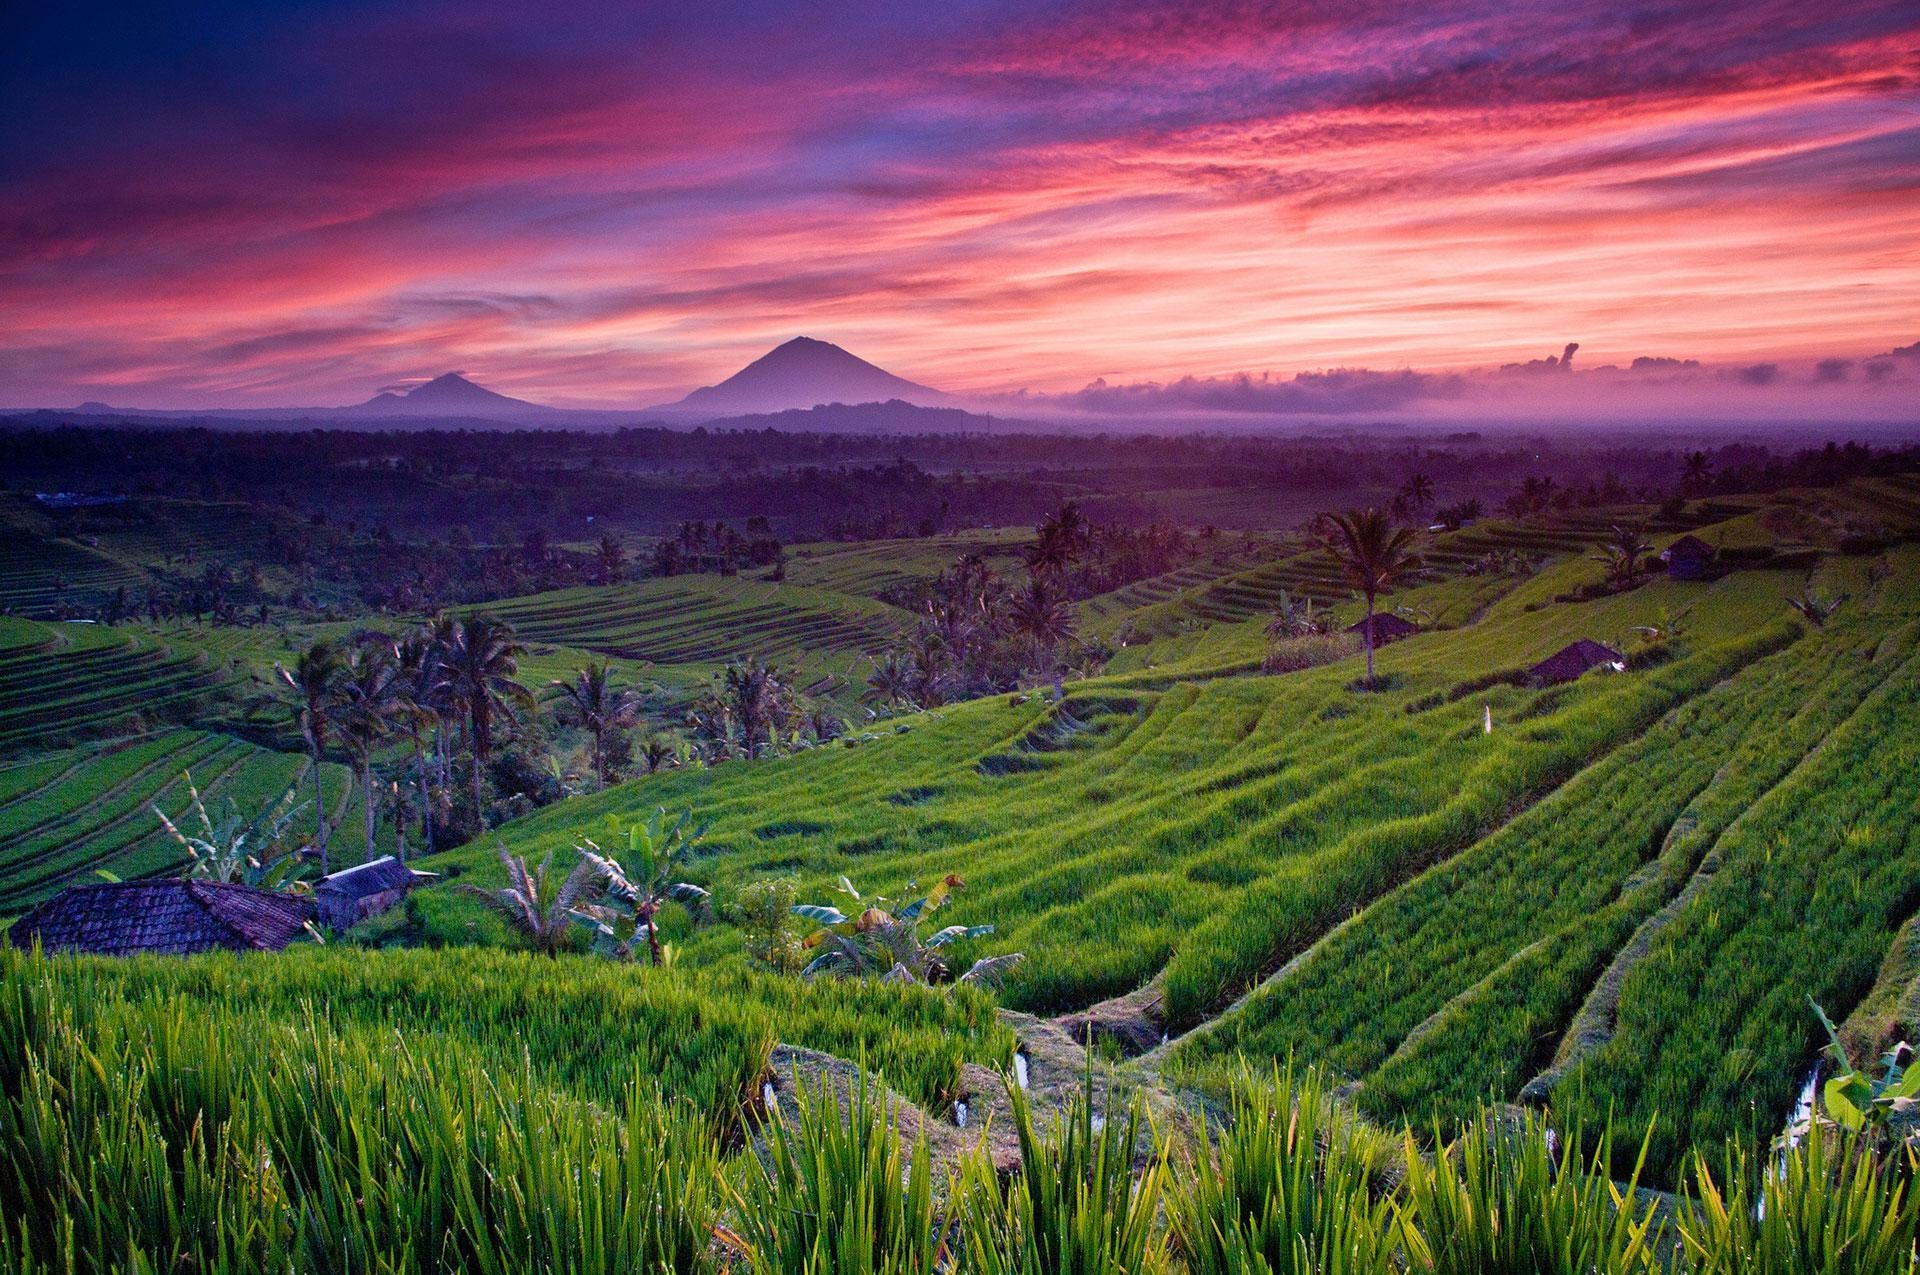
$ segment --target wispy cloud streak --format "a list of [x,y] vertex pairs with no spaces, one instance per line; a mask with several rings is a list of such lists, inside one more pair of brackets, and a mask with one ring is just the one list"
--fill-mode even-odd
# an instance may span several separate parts
[[1097,379],[1179,386],[1268,369],[1274,385],[1339,367],[1466,369],[1515,361],[1576,338],[1596,363],[1670,351],[1732,364],[1863,357],[1907,337],[1920,292],[1920,18],[1902,1],[1611,4],[1107,3],[795,6],[764,4],[539,8],[416,0],[401,5],[228,6],[107,23],[81,6],[10,18],[0,66],[18,106],[0,120],[0,400],[174,405],[352,401],[386,384],[462,366],[506,392],[558,402],[640,405],[713,379],[797,331],[833,339],[920,381],[981,393],[1022,386],[1066,394]]

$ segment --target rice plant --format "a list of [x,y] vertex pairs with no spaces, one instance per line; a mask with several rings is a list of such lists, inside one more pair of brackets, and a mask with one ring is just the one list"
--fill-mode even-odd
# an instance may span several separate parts
[[1558,1138],[1531,1113],[1517,1130],[1503,1127],[1489,1115],[1469,1126],[1455,1141],[1439,1143],[1430,1159],[1423,1157],[1410,1133],[1407,1138],[1406,1177],[1401,1202],[1408,1269],[1438,1275],[1627,1275],[1631,1272],[1657,1272],[1661,1266],[1661,1233],[1653,1205],[1637,1198],[1639,1168],[1622,1184],[1609,1177],[1610,1145],[1605,1135],[1590,1160],[1558,1157]]
[[1812,1136],[1766,1165],[1739,1147],[1730,1148],[1721,1173],[1715,1176],[1704,1153],[1695,1157],[1693,1179],[1677,1221],[1687,1270],[1702,1275],[1849,1275],[1912,1270],[1920,1259],[1920,1202],[1913,1189],[1919,1162],[1910,1148],[1900,1148],[1886,1156],[1875,1156],[1865,1144],[1849,1137]]
[[746,1182],[737,1195],[742,1237],[738,1244],[753,1272],[776,1275],[921,1275],[947,1266],[953,1192],[943,1181],[938,1205],[929,1151],[923,1137],[909,1149],[901,1138],[890,1102],[863,1077],[854,1083],[844,1105],[830,1085],[800,1086],[796,1094],[797,1116],[789,1119],[776,1107],[767,1127],[765,1151],[747,1157]]
[[1337,1106],[1316,1075],[1297,1075],[1289,1068],[1260,1082],[1244,1071],[1235,1083],[1226,1123],[1216,1140],[1199,1142],[1175,1176],[1169,1207],[1174,1244],[1191,1275],[1384,1275],[1398,1269],[1402,1225],[1390,1197],[1398,1158],[1388,1160],[1379,1136]]
[[1020,1148],[1020,1169],[1003,1182],[983,1159],[972,1161],[967,1178],[967,1205],[962,1224],[970,1270],[986,1275],[1151,1275],[1176,1269],[1158,1217],[1165,1201],[1169,1170],[1166,1145],[1155,1135],[1137,1101],[1121,1113],[1099,1114],[1090,1067],[1085,1088],[1043,1133],[1036,1125],[1025,1089],[1009,1082],[1007,1089]]

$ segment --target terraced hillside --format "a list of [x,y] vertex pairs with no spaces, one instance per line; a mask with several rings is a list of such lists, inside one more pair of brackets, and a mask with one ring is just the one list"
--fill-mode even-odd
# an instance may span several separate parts
[[1033,538],[1029,527],[975,531],[941,536],[871,542],[824,542],[792,546],[785,571],[788,584],[876,599],[886,592],[938,574],[963,554],[977,554],[1002,575],[1021,569],[1021,548]]
[[713,666],[750,655],[813,667],[846,667],[855,658],[883,649],[907,624],[905,612],[876,601],[796,586],[714,576],[680,576],[621,586],[572,589],[489,604],[485,609],[510,621],[523,637],[660,665]]
[[[248,817],[270,806],[292,783],[301,784],[300,801],[311,803],[312,786],[307,758],[263,749],[229,736],[193,730],[176,730],[22,758],[0,766],[0,916],[14,915],[69,884],[93,880],[100,868],[126,879],[175,872],[185,861],[184,852],[165,834],[152,810],[156,804],[178,822],[186,815],[190,801],[184,777],[188,774],[217,818],[220,804],[230,797]],[[323,771],[321,791],[335,826],[345,825],[331,846],[338,861],[357,862],[365,847],[349,805],[351,789],[347,768],[329,763]],[[299,816],[302,826],[310,822],[310,806]],[[392,835],[383,831],[379,844],[384,847]]]
[[[1170,635],[1205,625],[1228,624],[1271,615],[1283,595],[1309,599],[1318,605],[1335,606],[1352,601],[1352,590],[1341,581],[1329,555],[1318,546],[1296,538],[1289,551],[1257,566],[1217,577],[1199,579],[1175,591],[1152,588],[1126,617],[1135,631],[1149,635]],[[1489,520],[1432,536],[1422,553],[1424,566],[1419,580],[1432,581],[1469,575],[1487,556],[1509,552],[1539,562],[1586,553],[1606,537],[1613,523],[1641,524],[1656,541],[1701,525],[1717,514],[1730,517],[1746,510],[1700,507],[1676,519],[1650,519],[1651,509],[1627,506],[1619,509],[1571,512],[1520,521]],[[1406,600],[1399,595],[1420,585],[1413,579],[1384,598],[1383,607],[1401,606]],[[1098,610],[1105,617],[1121,613],[1109,603]]]
[[258,555],[265,531],[277,521],[284,527],[295,525],[290,515],[282,513],[277,520],[271,512],[232,502],[170,500],[145,497],[127,505],[120,525],[96,518],[89,533],[103,551],[128,561],[151,566],[197,565],[206,561],[237,563]]
[[83,543],[35,534],[0,524],[0,614],[45,615],[64,605],[88,609],[102,605],[117,589],[139,590],[149,582],[149,576],[137,567]]
[[228,675],[206,652],[166,643],[136,629],[74,623],[52,624],[0,617],[0,754],[27,746],[73,741],[107,733],[122,733],[178,718],[195,706],[206,704]]
[[[1920,552],[1908,545],[1883,556],[1820,558],[1811,587],[1853,599],[1821,630],[1796,621],[1781,598],[1808,586],[1807,570],[1741,570],[1708,584],[1655,579],[1630,592],[1568,602],[1600,569],[1576,552],[1463,608],[1461,627],[1424,633],[1380,652],[1385,691],[1357,691],[1353,661],[1279,677],[1253,676],[1236,650],[1258,659],[1256,601],[1201,587],[1223,607],[1217,643],[1167,644],[1165,660],[1073,686],[1064,702],[1005,697],[902,720],[848,745],[775,762],[650,778],[539,813],[503,830],[508,846],[535,855],[562,850],[607,815],[689,805],[714,823],[701,876],[723,890],[767,874],[790,874],[823,901],[842,872],[864,889],[892,890],[951,870],[968,881],[954,920],[1000,926],[983,949],[1026,952],[1006,999],[1036,1013],[1078,1012],[1120,995],[1175,1038],[1162,1065],[1205,1085],[1243,1058],[1295,1058],[1336,1067],[1381,1114],[1457,1114],[1481,1099],[1534,1094],[1561,1107],[1661,1115],[1673,1134],[1654,1149],[1663,1174],[1684,1142],[1782,1118],[1816,1043],[1807,993],[1844,1015],[1865,995],[1896,932],[1920,903],[1899,881],[1920,879],[1920,845],[1912,826],[1913,693],[1920,670]],[[1625,671],[1549,688],[1518,683],[1514,672],[1579,637],[1643,647],[1634,626],[1660,626],[1679,613],[1684,625]],[[1581,1007],[1614,982],[1647,1010],[1612,1009],[1610,1045],[1594,1047]],[[738,938],[724,927],[678,935],[694,962],[735,960]],[[1665,915],[1646,974],[1606,975],[1640,930]],[[1736,1083],[1713,1077],[1732,1035],[1749,1051]],[[1713,988],[1729,1008],[1688,1011],[1688,980]],[[1274,585],[1314,582],[1310,561],[1267,572]],[[485,873],[492,845],[455,852],[447,862]],[[1894,761],[1884,782],[1858,778],[1874,749]],[[1778,847],[1805,828],[1810,841],[1791,866]]]
[[262,580],[282,590],[294,583],[285,569],[263,560],[264,540],[274,529],[295,538],[313,533],[290,516],[237,503],[182,500],[144,496],[111,505],[51,510],[24,496],[0,493],[0,612],[46,619],[65,612],[89,614],[101,610],[121,588],[136,609],[151,590],[163,586],[177,589],[217,562],[237,572],[250,567],[261,571]]
[[[1353,613],[1323,554],[1299,547],[1249,571],[1210,561],[1084,604],[1087,627],[1149,636],[1064,697],[1009,695],[876,723],[863,735],[784,759],[665,773],[546,808],[437,861],[477,882],[497,874],[497,845],[538,858],[657,807],[691,807],[713,826],[694,874],[721,894],[767,876],[793,876],[806,898],[830,902],[839,877],[884,894],[955,871],[967,880],[951,919],[999,927],[952,954],[1026,953],[1003,997],[1016,1010],[1130,1023],[1129,1040],[1168,1034],[1146,1064],[1176,1082],[1217,1090],[1244,1061],[1292,1058],[1335,1070],[1362,1108],[1385,1119],[1465,1116],[1488,1098],[1550,1104],[1559,1123],[1615,1112],[1669,1182],[1687,1145],[1779,1124],[1818,1044],[1807,995],[1841,1016],[1908,996],[1895,942],[1920,912],[1920,849],[1910,812],[1920,803],[1920,548],[1873,543],[1920,529],[1920,484],[1892,479],[1825,494],[1817,537],[1752,500],[1697,507],[1709,541],[1736,549],[1730,574],[1703,584],[1653,577],[1633,590],[1577,600],[1602,570],[1586,556],[1612,515],[1587,512],[1537,524],[1487,523],[1435,540],[1432,573],[1389,600],[1422,613],[1427,631],[1380,651],[1381,688],[1362,689],[1355,659],[1276,677],[1259,674],[1265,618],[1283,589]],[[169,871],[179,862],[147,808],[183,804],[180,772],[255,809],[304,772],[304,759],[208,730],[159,729],[180,708],[198,722],[300,643],[350,626],[281,631],[0,621],[0,916],[104,867],[123,875]],[[523,677],[538,685],[596,653],[613,656],[628,683],[677,689],[746,654],[841,674],[904,631],[912,618],[869,595],[920,562],[885,543],[819,553],[809,583],[694,576],[534,595],[492,606],[537,645]],[[502,941],[468,896],[439,887],[414,897],[404,933],[439,942]],[[1633,652],[1631,670],[1541,687],[1518,672],[1578,637]],[[668,928],[689,971],[735,969],[741,936],[726,924],[693,929],[676,912]],[[322,780],[345,853],[355,845],[346,774],[330,763]],[[1782,600],[1809,590],[1850,600],[1822,626],[1798,618]],[[1525,572],[1468,570],[1486,555],[1512,549],[1545,564]]]

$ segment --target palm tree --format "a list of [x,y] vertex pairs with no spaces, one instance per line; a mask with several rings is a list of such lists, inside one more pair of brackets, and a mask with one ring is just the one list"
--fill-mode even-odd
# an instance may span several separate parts
[[618,539],[609,534],[602,536],[597,547],[595,556],[602,583],[609,584],[617,582],[625,575],[625,553]]
[[728,712],[740,725],[746,757],[756,756],[756,741],[763,732],[769,744],[773,743],[776,731],[789,717],[793,709],[793,695],[784,672],[774,666],[751,657],[728,667],[723,674],[722,700]]
[[1093,526],[1080,511],[1076,501],[1069,500],[1064,502],[1049,520],[1059,536],[1066,544],[1071,554],[1076,555],[1084,551],[1090,542],[1093,532]]
[[1651,548],[1639,526],[1628,527],[1617,524],[1610,527],[1608,535],[1600,544],[1592,559],[1605,565],[1608,579],[1618,586],[1624,587],[1632,584],[1639,574],[1642,561]]
[[430,851],[433,844],[433,778],[427,754],[430,731],[437,744],[449,706],[447,679],[441,658],[443,653],[432,626],[424,626],[403,638],[395,647],[399,694],[393,717],[394,725],[411,746],[414,778],[418,791],[423,839]]
[[1035,575],[1058,575],[1087,548],[1092,532],[1091,527],[1074,502],[1067,501],[1041,525],[1034,543],[1026,547],[1023,552],[1029,571]]
[[490,616],[476,616],[454,623],[450,632],[451,646],[444,656],[451,701],[465,717],[472,760],[472,791],[476,818],[484,826],[482,776],[491,753],[496,725],[503,720],[510,725],[517,720],[517,710],[532,711],[536,705],[530,692],[516,680],[519,657],[525,650],[509,624]]
[[502,850],[499,857],[507,873],[507,885],[491,890],[462,882],[460,890],[479,896],[525,938],[534,950],[552,957],[567,947],[575,910],[587,899],[600,873],[598,866],[584,859],[555,887],[551,871],[552,854],[546,856],[536,870],[529,870],[524,859]]
[[911,690],[913,675],[911,663],[897,652],[890,651],[875,660],[873,668],[867,679],[861,697],[864,702],[885,707],[911,703]]
[[1704,451],[1696,451],[1688,454],[1685,460],[1680,482],[1681,494],[1690,497],[1700,497],[1709,490],[1712,480],[1711,462]]
[[330,835],[322,789],[322,770],[332,719],[336,687],[345,670],[345,662],[338,647],[326,640],[316,642],[300,655],[292,670],[276,662],[275,671],[290,692],[293,714],[311,761],[316,819],[315,845],[324,875],[327,865],[327,845]]
[[1375,677],[1373,620],[1377,596],[1385,589],[1420,566],[1417,532],[1408,528],[1395,528],[1389,518],[1377,509],[1371,508],[1327,516],[1325,545],[1339,566],[1343,579],[1364,596],[1366,604],[1364,628],[1368,683]]
[[367,861],[373,858],[378,808],[372,769],[372,754],[391,733],[400,702],[397,657],[390,640],[376,634],[356,645],[349,653],[336,687],[337,715],[341,737],[353,761],[363,792]]
[[588,664],[570,681],[556,680],[553,684],[564,693],[563,714],[589,733],[592,741],[592,761],[599,790],[606,787],[608,767],[608,746],[618,733],[633,727],[641,709],[638,697],[632,690],[617,687],[612,683],[608,664]]
[[1071,607],[1045,576],[1036,576],[1014,597],[1009,616],[1015,632],[1022,636],[1034,649],[1038,666],[1043,673],[1057,673],[1055,654],[1059,646],[1072,639],[1076,631],[1075,617]]
[[1400,489],[1400,496],[1404,498],[1411,509],[1415,511],[1424,510],[1434,502],[1434,485],[1432,479],[1424,473],[1416,473],[1407,479]]

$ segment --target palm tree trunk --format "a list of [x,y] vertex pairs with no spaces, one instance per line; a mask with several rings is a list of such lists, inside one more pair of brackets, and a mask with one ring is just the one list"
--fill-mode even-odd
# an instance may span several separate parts
[[324,799],[321,783],[321,759],[317,749],[312,758],[312,771],[314,783],[314,800],[316,811],[316,846],[319,854],[322,876],[327,872],[327,850],[328,832]]
[[483,830],[486,826],[483,804],[483,781],[482,770],[487,749],[486,733],[476,713],[469,724],[468,737],[473,760],[472,775],[472,791],[477,825]]
[[407,835],[409,823],[407,802],[402,795],[396,781],[393,790],[393,816],[396,838],[396,857],[402,864],[408,861],[408,850]]
[[362,781],[364,793],[364,801],[366,844],[365,861],[371,861],[374,856],[374,845],[376,833],[376,805],[370,759],[362,765]]
[[1374,617],[1375,596],[1369,592],[1366,596],[1366,615],[1363,630],[1366,653],[1367,681],[1371,686],[1375,676],[1374,647],[1374,627],[1372,621]]
[[430,853],[433,841],[431,792],[427,760],[423,755],[420,744],[416,735],[414,746],[414,763],[415,778],[419,788],[419,797],[424,844]]

